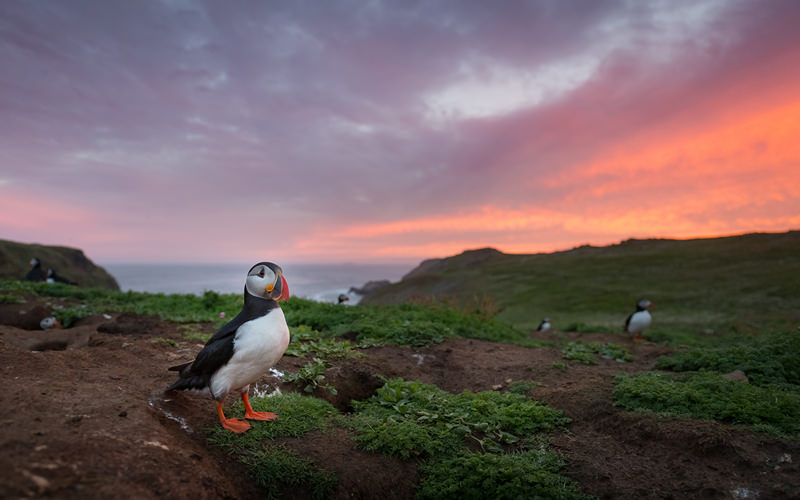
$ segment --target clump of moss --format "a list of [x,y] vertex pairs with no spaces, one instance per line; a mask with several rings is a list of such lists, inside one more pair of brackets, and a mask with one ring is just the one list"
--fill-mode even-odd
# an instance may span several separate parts
[[795,390],[785,390],[778,387],[760,387],[741,382],[726,380],[716,373],[702,372],[675,374],[656,372],[646,372],[630,375],[624,374],[617,376],[613,396],[615,404],[631,410],[650,411],[674,416],[711,419],[729,423],[750,425],[760,430],[783,435],[800,435],[800,394]]
[[778,385],[788,388],[796,388],[800,383],[800,330],[740,339],[730,345],[714,348],[694,348],[659,357],[655,368],[682,372],[689,371],[712,371],[722,373],[728,373],[737,369],[744,371],[752,384],[760,386]]

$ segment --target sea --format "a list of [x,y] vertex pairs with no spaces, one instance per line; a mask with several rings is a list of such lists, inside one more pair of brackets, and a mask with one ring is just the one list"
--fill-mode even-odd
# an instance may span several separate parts
[[[192,294],[201,295],[208,290],[219,293],[243,293],[245,278],[250,265],[227,264],[163,264],[141,263],[98,263],[115,277],[122,291],[131,291],[171,294]],[[380,280],[398,281],[414,267],[407,264],[281,264],[291,295],[321,302],[337,302],[340,294],[346,294],[350,298],[345,304],[356,305],[362,296],[349,292],[351,287],[359,288],[369,281]]]

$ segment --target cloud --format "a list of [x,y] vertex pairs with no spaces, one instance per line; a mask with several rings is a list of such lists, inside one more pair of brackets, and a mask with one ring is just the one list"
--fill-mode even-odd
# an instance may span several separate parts
[[[800,80],[800,40],[794,22],[800,13],[796,2],[754,3],[710,0],[699,2],[506,2],[502,7],[484,2],[348,2],[301,4],[191,2],[35,4],[9,1],[0,5],[0,66],[12,69],[0,75],[0,177],[20,195],[80,211],[81,216],[61,221],[77,245],[119,259],[174,257],[185,249],[196,258],[227,260],[279,240],[286,255],[312,259],[401,257],[483,245],[531,251],[640,235],[684,236],[763,228],[789,229],[798,210],[796,89]],[[44,218],[36,217],[25,227],[0,224],[2,233],[19,237],[47,233]],[[18,205],[0,199],[0,210],[19,209]],[[99,246],[98,234],[114,235]]]

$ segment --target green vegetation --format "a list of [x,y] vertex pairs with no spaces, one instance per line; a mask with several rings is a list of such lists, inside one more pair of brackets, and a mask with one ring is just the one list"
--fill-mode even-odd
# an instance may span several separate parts
[[708,372],[699,372],[680,374],[671,374],[655,372],[648,372],[631,375],[618,375],[613,395],[616,404],[631,410],[648,411],[675,416],[718,420],[727,423],[752,425],[755,429],[777,434],[796,436],[800,435],[800,391],[788,390],[774,386],[760,387],[741,382],[725,380],[719,374]]
[[614,343],[607,343],[603,344],[596,342],[571,341],[562,350],[564,358],[586,364],[596,364],[596,353],[605,359],[613,359],[619,362],[628,362],[634,359],[632,354],[626,349]]
[[468,499],[479,499],[483,498],[502,499],[536,498],[569,500],[586,498],[576,483],[558,473],[564,462],[560,456],[543,448],[505,454],[479,453],[464,453],[451,457],[431,461],[421,466],[420,471],[424,477],[417,494],[418,499],[463,498]]
[[44,297],[58,298],[77,303],[68,307],[56,307],[55,315],[64,327],[69,327],[75,320],[88,316],[112,312],[130,312],[146,315],[157,315],[167,320],[184,323],[199,322],[216,322],[219,318],[219,311],[239,311],[243,303],[241,296],[230,294],[219,295],[213,292],[207,292],[202,298],[192,294],[154,294],[130,291],[123,292],[92,288],[80,288],[58,283],[52,284],[17,281],[0,281],[0,289],[17,292],[34,294]]
[[[360,346],[387,344],[423,346],[441,342],[446,338],[460,336],[535,346],[542,344],[528,338],[524,333],[510,325],[476,313],[470,314],[448,306],[436,305],[362,306],[346,307],[298,298],[293,298],[281,305],[291,328],[307,328],[306,332],[298,337],[298,341],[309,340],[311,345],[294,344],[289,355],[303,355],[307,352],[327,352],[318,358],[336,357],[335,351],[339,348],[344,356],[353,345],[333,341],[329,337],[354,333]],[[218,327],[225,323],[218,320],[220,311],[237,312],[242,308],[242,295],[224,294],[208,291],[202,296],[190,294],[154,294],[128,291],[124,292],[80,288],[59,284],[49,284],[15,281],[0,281],[0,290],[18,293],[29,293],[47,297],[58,297],[78,304],[67,306],[56,306],[55,315],[64,327],[69,327],[75,320],[88,316],[111,312],[132,312],[145,315],[157,315],[167,320],[183,323],[212,322]]]
[[7,304],[24,303],[25,301],[24,297],[16,294],[0,294],[0,304]]
[[324,334],[338,336],[355,332],[358,343],[373,345],[382,343],[420,347],[438,343],[448,338],[457,336],[538,346],[542,344],[527,338],[526,334],[506,323],[500,322],[477,313],[468,313],[446,305],[407,304],[388,306],[369,306],[343,307],[333,304],[323,304],[308,300],[292,298],[283,308],[289,325],[305,325]]
[[[285,447],[274,443],[275,438],[300,437],[309,432],[329,428],[338,414],[335,408],[323,400],[294,393],[285,394],[251,399],[251,403],[256,411],[272,411],[280,416],[270,423],[254,422],[250,431],[240,435],[235,434],[216,426],[208,430],[210,443],[222,448],[248,466],[256,482],[263,488],[267,498],[279,498],[286,486],[301,486],[310,491],[313,498],[327,498],[336,487],[337,480],[334,474],[322,468]],[[235,404],[230,416],[242,417],[245,411],[241,402]]]
[[161,337],[157,337],[150,340],[155,343],[159,343],[171,346],[172,347],[176,347],[178,346],[177,342],[172,339],[169,339]]
[[677,371],[710,371],[722,373],[728,373],[738,369],[744,371],[752,384],[764,387],[771,385],[777,385],[786,388],[800,388],[800,329],[795,331],[763,335],[740,339],[735,344],[729,339],[729,345],[713,348],[694,348],[663,356],[657,360],[656,368]]
[[301,367],[297,373],[285,372],[283,380],[288,383],[298,383],[304,386],[304,392],[310,393],[319,388],[327,389],[332,394],[338,394],[334,386],[324,383],[325,378],[324,373],[328,366],[326,362],[320,359],[315,357],[308,363]]
[[539,385],[537,382],[528,380],[517,380],[511,382],[508,387],[508,391],[515,394],[526,395],[532,390]]
[[359,357],[364,355],[353,349],[356,347],[347,340],[341,340],[329,337],[325,337],[319,332],[305,325],[301,325],[291,328],[291,341],[285,353],[286,355],[298,357],[309,355],[326,360]]
[[800,230],[778,234],[754,234],[724,238],[688,240],[630,240],[608,247],[582,247],[552,254],[510,255],[487,249],[471,251],[453,257],[425,262],[400,283],[390,285],[365,298],[366,303],[383,304],[403,302],[419,296],[441,299],[467,307],[473,302],[476,293],[492,299],[500,312],[496,318],[526,331],[534,330],[543,316],[550,316],[555,330],[621,332],[625,320],[639,297],[646,297],[655,303],[652,329],[645,333],[646,338],[691,344],[705,344],[710,338],[701,334],[705,330],[713,330],[720,334],[794,329],[800,306],[800,260]]
[[[388,381],[368,400],[354,403],[355,412],[350,420],[359,447],[406,459],[415,457],[424,461],[420,469],[423,475],[418,491],[419,498],[527,498],[539,495],[543,498],[582,498],[578,485],[557,473],[564,464],[561,458],[541,444],[540,433],[555,430],[569,421],[559,410],[552,409],[518,394],[489,391],[474,393],[467,391],[454,395],[431,385],[394,379]],[[477,447],[481,450],[477,453],[469,451]]]
[[363,448],[405,458],[412,456],[430,456],[455,452],[464,447],[466,439],[472,440],[485,450],[502,452],[501,444],[514,444],[523,436],[536,432],[552,430],[569,421],[559,410],[552,409],[518,394],[489,391],[474,393],[467,391],[454,395],[431,385],[394,379],[388,381],[368,400],[354,403],[355,412],[353,424],[358,433],[356,441]]
[[[250,399],[255,410],[276,412],[279,418],[269,423],[254,422],[250,432],[238,435],[216,426],[208,430],[208,440],[248,466],[253,477],[269,498],[279,498],[287,486],[298,486],[311,492],[315,499],[332,495],[337,483],[335,475],[291,450],[287,441],[284,446],[274,441],[280,439],[301,437],[310,432],[344,426],[355,432],[356,443],[361,448],[393,455],[403,459],[414,458],[421,461],[422,481],[417,492],[420,498],[442,497],[436,491],[447,491],[446,497],[483,498],[489,491],[491,498],[511,498],[530,497],[531,491],[544,498],[583,498],[577,484],[558,474],[564,462],[556,453],[547,450],[545,433],[561,427],[569,421],[559,410],[549,408],[518,394],[490,391],[453,395],[434,386],[396,379],[387,381],[371,399],[355,403],[355,414],[342,416],[329,403],[313,397],[292,393]],[[241,416],[244,412],[242,404],[236,403],[228,416]]]
[[264,491],[266,498],[270,499],[285,498],[283,494],[284,488],[288,486],[301,486],[308,490],[312,499],[324,499],[329,497],[335,489],[338,482],[335,474],[320,467],[316,464],[284,446],[268,444],[242,457],[241,461],[251,469],[254,480]]

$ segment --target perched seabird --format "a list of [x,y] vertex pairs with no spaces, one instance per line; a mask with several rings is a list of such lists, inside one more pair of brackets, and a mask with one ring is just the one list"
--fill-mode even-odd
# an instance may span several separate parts
[[192,362],[170,367],[169,371],[179,371],[179,379],[166,390],[196,390],[211,395],[215,402],[220,422],[223,428],[239,433],[245,432],[251,425],[243,420],[226,418],[223,412],[223,402],[229,393],[238,391],[245,406],[245,419],[268,421],[278,417],[274,413],[253,411],[248,398],[249,385],[257,380],[280,360],[289,343],[290,333],[278,301],[289,299],[289,289],[280,266],[269,262],[260,262],[249,269],[244,290],[244,307],[238,315],[214,334]]
[[548,317],[544,317],[537,328],[538,333],[539,332],[545,332],[550,330],[551,329],[551,325],[550,318]]
[[341,293],[343,294],[339,294],[337,301],[338,304],[341,304],[345,302],[350,300],[349,296],[347,294]]
[[641,342],[644,340],[642,333],[650,324],[652,320],[651,316],[648,310],[653,304],[647,299],[640,299],[636,305],[636,311],[629,315],[626,320],[624,330],[628,333],[633,334],[633,338],[634,342]]
[[42,330],[46,330],[56,328],[60,328],[61,326],[57,319],[53,316],[49,316],[42,319],[39,324]]
[[76,285],[78,284],[62,276],[58,275],[54,269],[48,268],[46,275],[46,282],[51,283],[57,283],[55,282],[62,283],[72,285]]
[[29,263],[31,268],[26,274],[24,280],[29,281],[40,282],[45,281],[45,274],[42,268],[40,260],[34,256]]

